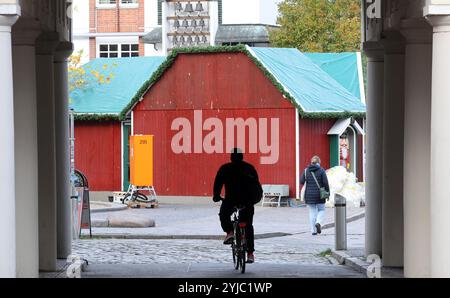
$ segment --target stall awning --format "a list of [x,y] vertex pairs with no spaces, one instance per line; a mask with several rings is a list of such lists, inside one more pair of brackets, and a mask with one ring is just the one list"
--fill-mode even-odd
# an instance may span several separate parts
[[218,30],[217,30],[215,42],[218,44],[227,43],[244,43],[248,42],[257,43],[269,43],[269,29],[278,29],[278,27],[269,25],[259,24],[224,24],[219,26]]
[[154,29],[145,35],[143,36],[142,41],[146,44],[158,44],[162,43],[162,28],[160,27]]
[[346,131],[349,126],[351,126],[355,129],[357,133],[361,135],[365,135],[364,131],[358,123],[359,122],[354,121],[350,118],[345,118],[347,119],[339,119],[331,129],[329,130],[328,135],[336,135],[340,136],[341,135]]

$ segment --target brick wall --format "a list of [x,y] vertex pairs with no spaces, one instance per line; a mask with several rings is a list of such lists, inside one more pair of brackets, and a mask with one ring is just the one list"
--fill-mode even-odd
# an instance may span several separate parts
[[96,24],[95,20],[96,20],[95,16],[96,4],[96,0],[89,0],[89,26],[90,30],[89,30],[91,33],[96,32],[96,27],[95,29]]
[[90,31],[94,33],[130,32],[143,32],[145,24],[144,19],[144,0],[139,0],[139,8],[127,8],[123,7],[107,9],[96,9],[96,0],[90,0]]
[[139,38],[139,56],[145,56],[145,45],[142,40],[142,38]]
[[97,51],[96,43],[96,39],[94,38],[90,38],[89,41],[89,46],[90,48],[89,53],[90,59],[95,59],[96,57],[96,49]]

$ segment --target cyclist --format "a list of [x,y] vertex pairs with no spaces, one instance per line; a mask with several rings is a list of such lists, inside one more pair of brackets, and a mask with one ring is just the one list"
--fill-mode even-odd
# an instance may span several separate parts
[[[224,244],[229,245],[233,243],[234,236],[233,227],[231,220],[231,216],[236,208],[243,208],[240,212],[240,221],[246,224],[247,254],[247,263],[254,263],[254,229],[253,225],[254,205],[262,199],[262,189],[257,172],[252,165],[244,161],[243,153],[239,148],[234,148],[231,154],[231,163],[224,164],[219,170],[216,176],[214,184],[214,202],[222,201],[219,215],[222,228],[226,234]],[[222,187],[225,186],[225,198],[221,197]]]

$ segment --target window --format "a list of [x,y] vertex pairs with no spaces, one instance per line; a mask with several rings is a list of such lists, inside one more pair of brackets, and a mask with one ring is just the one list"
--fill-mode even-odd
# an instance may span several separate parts
[[[115,8],[117,3],[117,0],[97,0],[97,7],[104,8]],[[138,5],[138,0],[120,0],[120,6],[129,7],[137,7]]]
[[158,9],[157,7],[158,15],[158,25],[162,25],[162,0],[158,0]]
[[104,58],[117,58],[119,53],[118,52],[118,45],[116,44],[101,44],[99,48],[99,57]]
[[99,47],[99,57],[102,58],[107,58],[128,57],[138,57],[139,55],[139,44],[100,44]]
[[218,19],[219,25],[221,25],[223,21],[223,5],[222,0],[218,0]]
[[126,7],[137,8],[139,4],[138,5],[138,0],[121,0],[121,1],[120,5],[124,7]]
[[121,57],[138,57],[139,55],[139,45],[137,44],[122,44],[121,47]]
[[116,7],[116,0],[97,0],[97,7],[104,8],[112,8]]
[[247,45],[251,47],[255,47],[256,45],[255,43],[251,42],[224,42],[220,45],[225,46],[233,46],[240,45],[242,44]]

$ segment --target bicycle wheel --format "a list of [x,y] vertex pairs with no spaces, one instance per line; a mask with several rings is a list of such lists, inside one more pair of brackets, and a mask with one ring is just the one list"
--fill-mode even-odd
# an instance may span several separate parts
[[141,193],[137,192],[136,192],[133,197],[133,199],[139,202],[146,203],[150,202],[150,201],[147,196]]
[[232,250],[233,264],[235,269],[238,270],[237,265],[236,251],[236,247],[234,243],[232,245]]
[[241,245],[240,240],[239,229],[236,228],[236,223],[235,226],[235,230],[234,228],[235,234],[235,235],[233,243],[233,247],[234,255],[233,259],[236,261],[234,263],[236,271],[237,270],[239,270],[241,265]]
[[241,257],[239,258],[241,263],[240,266],[242,275],[243,274],[245,274],[246,268],[246,261],[245,252],[243,249],[241,252]]
[[131,196],[130,194],[126,194],[122,200],[121,200],[123,205],[124,203],[125,205],[129,203],[128,202],[131,200]]
[[241,255],[240,257],[241,263],[240,268],[241,266],[241,273],[244,274],[246,270],[246,254],[247,250],[246,245],[246,240],[245,231],[244,229],[240,229],[241,241],[241,252],[240,250]]

